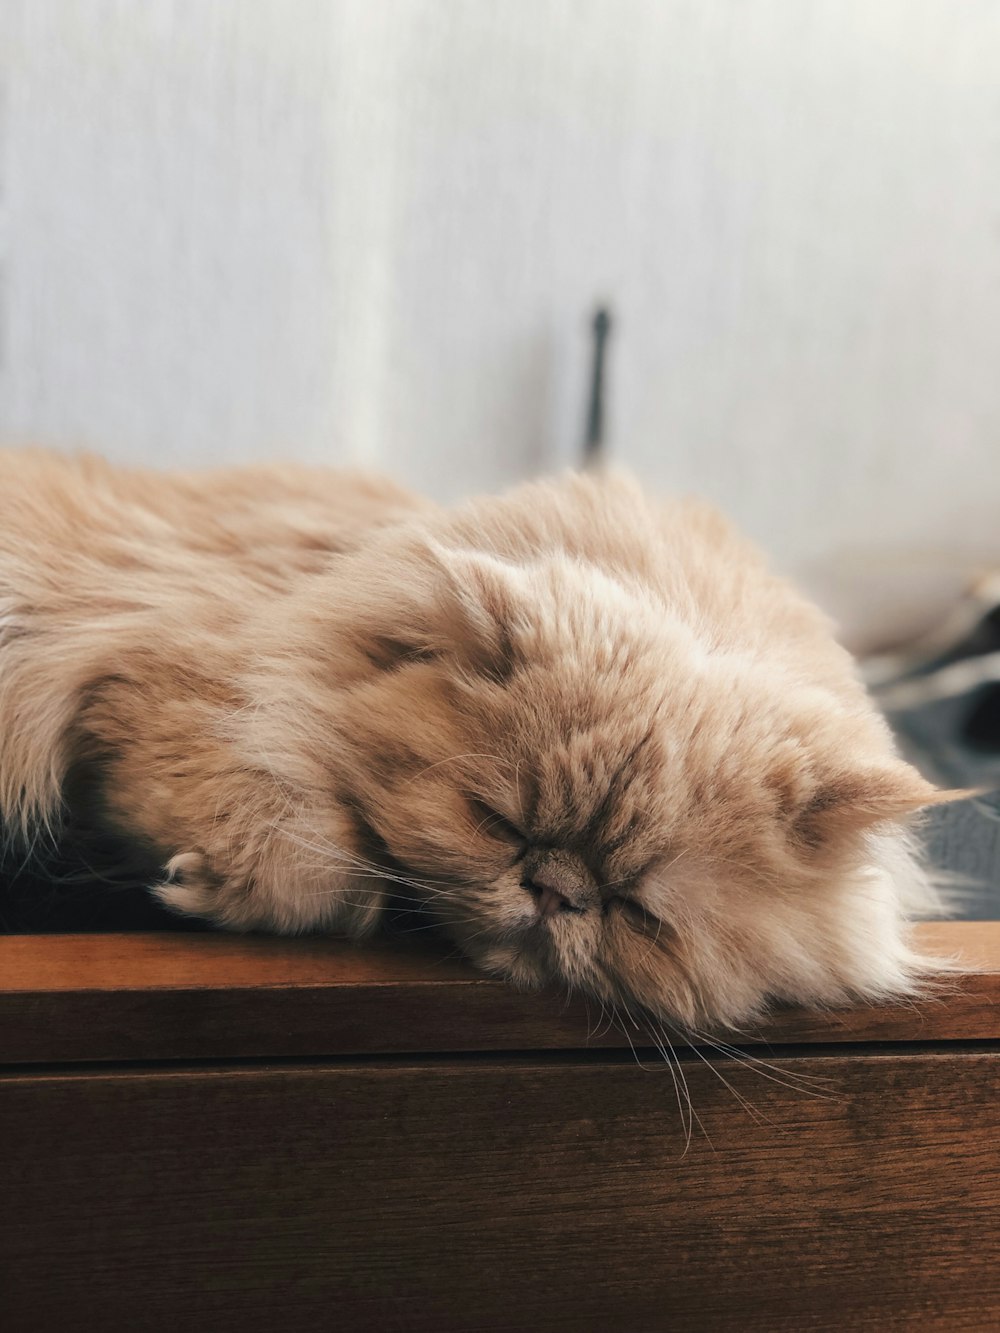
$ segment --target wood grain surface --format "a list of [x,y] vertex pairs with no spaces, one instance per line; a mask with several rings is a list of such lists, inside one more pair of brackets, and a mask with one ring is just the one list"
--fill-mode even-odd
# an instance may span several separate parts
[[687,1153],[670,1077],[663,1066],[638,1068],[630,1054],[365,1062],[309,1067],[8,1075],[0,1080],[0,1141],[18,1149],[5,1157],[0,1242],[5,1327],[13,1333],[241,1330],[248,1333],[378,1330],[623,1330],[986,1329],[1000,1327],[1000,1105],[996,1051],[932,1053],[782,1058],[758,1074],[727,1062],[714,1070],[691,1055],[682,1063],[699,1118]]
[[[650,1044],[646,1033],[607,1028],[596,1006],[559,996],[520,993],[431,947],[393,941],[355,947],[338,940],[134,933],[118,935],[0,936],[0,1063],[292,1057],[423,1052],[608,1048]],[[740,1039],[788,1043],[901,1042],[1000,1038],[1000,922],[939,924],[919,928],[928,948],[965,959],[938,996],[916,1004],[860,1007],[820,1014],[785,1009]]]

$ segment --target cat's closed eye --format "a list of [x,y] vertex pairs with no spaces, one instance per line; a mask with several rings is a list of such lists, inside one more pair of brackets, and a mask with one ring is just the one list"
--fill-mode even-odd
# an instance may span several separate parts
[[472,814],[477,826],[477,832],[511,844],[517,847],[523,852],[528,846],[528,837],[524,831],[495,808],[478,798],[470,797],[469,803]]
[[637,900],[626,895],[618,894],[605,899],[603,906],[605,915],[617,911],[622,913],[630,923],[641,929],[652,927],[655,931],[659,920]]

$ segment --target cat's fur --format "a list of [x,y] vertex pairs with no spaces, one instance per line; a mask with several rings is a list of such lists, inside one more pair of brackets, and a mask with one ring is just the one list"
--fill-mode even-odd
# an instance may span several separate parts
[[479,966],[526,985],[554,981],[691,1026],[742,1022],[774,998],[821,1005],[911,992],[930,966],[907,943],[906,917],[934,907],[933,893],[905,838],[906,817],[939,796],[901,760],[824,616],[776,577],[718,515],[697,503],[652,503],[628,478],[566,476],[444,511],[386,483],[291,467],[171,476],[28,452],[0,453],[0,814],[26,832],[59,824],[66,775],[84,768],[113,824],[157,849],[170,877],[155,890],[169,906],[239,930],[368,932],[399,894],[416,898]]

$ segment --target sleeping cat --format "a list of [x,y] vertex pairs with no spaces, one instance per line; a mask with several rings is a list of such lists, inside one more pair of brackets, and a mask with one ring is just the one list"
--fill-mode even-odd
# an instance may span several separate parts
[[776,577],[718,515],[696,502],[653,502],[626,476],[564,476],[444,510],[380,481],[287,466],[171,476],[28,452],[0,453],[0,816],[27,836],[59,828],[68,774],[86,773],[112,826],[156,850],[165,875],[151,890],[171,908],[236,930],[369,932],[398,899],[415,900],[479,967],[522,985],[559,984],[690,1027],[741,1024],[773,999],[823,1005],[913,992],[934,964],[910,949],[905,918],[935,909],[934,894],[909,845],[904,824],[917,808],[945,799],[902,762],[824,616]]

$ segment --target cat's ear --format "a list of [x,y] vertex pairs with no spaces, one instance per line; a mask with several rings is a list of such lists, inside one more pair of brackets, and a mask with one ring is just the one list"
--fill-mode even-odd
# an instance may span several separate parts
[[920,809],[965,799],[973,793],[960,790],[939,790],[923,779],[915,769],[899,760],[875,766],[847,769],[828,774],[794,814],[793,829],[795,840],[809,847],[821,847],[834,838],[860,832],[880,824],[903,821]]
[[439,548],[435,553],[443,576],[436,607],[440,631],[450,653],[476,673],[504,683],[516,670],[515,628],[519,619],[519,608],[523,603],[523,573],[498,558],[473,551],[447,551]]
[[453,551],[426,540],[413,545],[401,562],[366,579],[366,599],[353,625],[367,659],[381,670],[394,670],[416,661],[447,656],[476,673],[502,682],[517,668],[512,630],[517,618],[521,573],[498,558],[473,551]]

